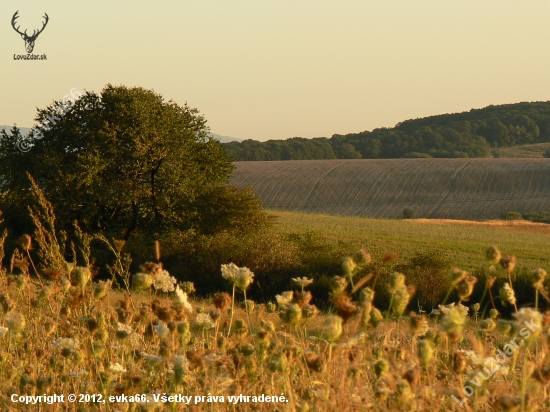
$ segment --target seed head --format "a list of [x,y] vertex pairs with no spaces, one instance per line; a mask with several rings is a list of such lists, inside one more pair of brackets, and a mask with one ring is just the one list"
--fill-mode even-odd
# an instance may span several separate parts
[[540,268],[539,268],[531,272],[531,278],[533,286],[536,289],[541,290],[544,288],[543,284],[546,277],[547,273],[544,269]]
[[417,344],[417,357],[418,355],[420,365],[424,367],[428,365],[431,360],[433,356],[433,347],[431,341],[425,339],[421,339]]
[[342,328],[343,320],[341,317],[333,315],[328,315],[326,318],[322,329],[321,336],[325,339],[332,343],[336,342],[339,338],[342,333]]
[[514,291],[510,285],[509,283],[505,283],[503,287],[500,290],[499,297],[503,304],[508,304],[512,305],[512,306],[516,304],[516,299]]
[[282,318],[283,321],[292,325],[297,325],[300,323],[302,316],[302,310],[298,304],[289,304],[284,312]]
[[364,249],[360,249],[355,253],[353,258],[354,262],[358,265],[367,265],[371,263],[372,262],[372,258],[370,254]]
[[72,278],[75,285],[83,289],[90,280],[92,276],[90,269],[87,267],[75,267],[72,273]]
[[508,256],[501,258],[499,263],[504,270],[506,274],[510,274],[514,271],[516,264],[517,261],[516,256]]
[[498,264],[501,258],[501,254],[499,250],[496,246],[491,246],[486,250],[485,255],[486,259],[488,260],[489,264],[493,265]]

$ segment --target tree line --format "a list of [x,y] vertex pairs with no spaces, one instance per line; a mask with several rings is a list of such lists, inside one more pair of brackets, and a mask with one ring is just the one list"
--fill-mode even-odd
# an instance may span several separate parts
[[409,158],[465,158],[488,157],[493,149],[526,144],[550,142],[550,102],[525,102],[514,104],[492,106],[461,113],[447,114],[403,121],[392,128],[382,128],[344,135],[335,134],[330,138],[322,137],[310,139],[295,137],[284,140],[271,140],[264,142],[249,140],[224,144],[226,152],[237,161],[341,159]]

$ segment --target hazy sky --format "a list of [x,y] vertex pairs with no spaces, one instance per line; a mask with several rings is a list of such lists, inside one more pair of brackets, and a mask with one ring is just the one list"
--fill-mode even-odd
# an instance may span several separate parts
[[[550,100],[550,0],[310,0],[78,1],[2,0],[0,4],[0,124],[32,126],[36,110],[62,98],[72,89],[99,91],[108,83],[149,88],[176,102],[198,108],[208,121],[212,131],[219,134],[259,140],[325,136],[389,127],[402,120],[430,115],[468,110],[494,104]],[[37,40],[33,54],[47,54],[47,61],[15,61],[13,54],[25,54],[24,42],[11,26],[11,18],[17,9],[20,15],[19,24],[30,32],[40,27],[44,11],[50,16],[49,24]]]

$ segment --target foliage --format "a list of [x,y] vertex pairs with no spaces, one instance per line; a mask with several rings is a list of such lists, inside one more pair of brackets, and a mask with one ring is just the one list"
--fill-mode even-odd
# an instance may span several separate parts
[[406,219],[412,219],[416,216],[415,215],[414,211],[410,208],[405,208],[403,211],[403,218]]
[[523,213],[523,218],[530,221],[544,223],[550,223],[550,212],[529,212],[524,214]]
[[501,219],[506,220],[523,220],[523,217],[521,213],[516,211],[506,211],[508,212],[504,212],[500,217]]
[[[100,94],[88,92],[76,101],[72,109],[61,115],[59,111],[64,102],[56,102],[44,109],[38,110],[36,122],[47,124],[47,117],[62,116],[47,130],[32,129],[31,139],[41,133],[40,139],[34,139],[32,149],[25,153],[19,151],[16,144],[18,134],[2,132],[0,136],[0,174],[5,214],[25,222],[27,228],[30,223],[20,216],[19,205],[28,203],[28,172],[36,179],[36,183],[50,200],[56,210],[59,227],[66,231],[76,219],[85,233],[107,233],[117,238],[127,239],[137,229],[154,237],[176,228],[182,230],[191,229],[208,232],[250,225],[262,219],[257,200],[249,192],[225,186],[233,169],[230,160],[218,141],[210,137],[206,121],[195,109],[164,100],[161,95],[141,88],[107,85]],[[255,216],[248,216],[248,206],[253,209]],[[243,207],[237,208],[240,201]]]
[[299,138],[262,142],[251,140],[223,144],[226,150],[236,161],[267,160],[290,160],[378,158],[396,158],[407,157],[416,158],[443,157],[448,158],[487,157],[492,149],[550,141],[550,102],[535,102],[493,106],[467,112],[442,115],[404,121],[391,128],[384,128],[344,135],[333,135],[330,139],[324,138],[307,139]]

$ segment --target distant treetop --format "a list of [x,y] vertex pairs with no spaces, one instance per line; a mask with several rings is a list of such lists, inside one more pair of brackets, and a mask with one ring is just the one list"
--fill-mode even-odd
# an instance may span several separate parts
[[448,158],[465,158],[488,157],[492,149],[528,144],[550,142],[550,102],[524,102],[521,103],[486,107],[482,109],[473,109],[468,112],[441,115],[403,121],[392,128],[382,128],[344,135],[334,135],[330,138],[323,137],[310,139],[296,137],[285,140],[271,140],[264,142],[248,140],[223,144],[226,150],[237,161],[284,160],[405,158],[427,158],[431,157]]

